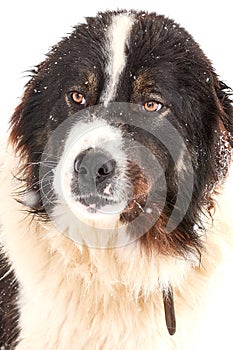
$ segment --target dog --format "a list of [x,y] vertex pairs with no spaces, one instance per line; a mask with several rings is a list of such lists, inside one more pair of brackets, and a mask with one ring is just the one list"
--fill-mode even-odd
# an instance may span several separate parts
[[11,118],[9,136],[1,151],[0,220],[1,224],[0,335],[0,349],[34,350],[129,349],[217,349],[231,340],[231,325],[226,315],[232,312],[229,277],[232,265],[233,227],[231,222],[232,182],[231,167],[233,140],[233,113],[230,88],[218,78],[209,60],[188,32],[172,20],[158,14],[123,10],[102,13],[75,27],[72,33],[51,49],[45,60],[34,69],[21,102]]

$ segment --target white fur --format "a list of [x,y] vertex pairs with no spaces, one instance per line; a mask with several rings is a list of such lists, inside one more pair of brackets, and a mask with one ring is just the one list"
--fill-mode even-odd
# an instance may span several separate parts
[[[125,172],[127,165],[127,157],[123,149],[122,135],[119,129],[110,126],[103,120],[99,119],[88,123],[79,122],[72,128],[66,141],[64,151],[58,164],[55,170],[54,179],[54,187],[57,193],[62,197],[67,196],[67,191],[70,195],[70,187],[72,175],[73,174],[74,162],[77,156],[83,151],[89,148],[100,148],[103,150],[108,152],[117,163],[117,166],[121,171],[119,178],[119,182],[126,180]],[[117,201],[118,198],[111,198]]]
[[120,76],[126,64],[126,60],[125,49],[129,37],[130,31],[134,22],[134,18],[132,14],[125,13],[114,16],[112,22],[112,23],[107,34],[107,47],[106,47],[108,58],[107,56],[108,62],[106,74],[109,79],[106,87],[101,99],[105,105],[109,103],[113,99],[115,94],[117,90],[118,85]]
[[[19,184],[17,179],[11,176],[12,172],[17,171],[18,160],[11,151],[1,156],[4,162],[1,175],[0,199],[5,204],[0,206],[0,219],[2,226],[1,239],[20,284],[20,295],[18,303],[21,313],[20,319],[21,335],[16,350],[67,350],[88,349],[105,350],[114,349],[133,350],[137,349],[160,350],[204,350],[209,349],[216,350],[227,344],[231,344],[231,332],[232,288],[229,278],[232,274],[233,263],[232,259],[233,237],[231,218],[233,177],[229,178],[230,185],[226,184],[226,189],[231,190],[231,196],[226,190],[220,198],[213,226],[209,224],[209,231],[204,239],[205,249],[200,267],[193,258],[189,260],[156,254],[149,256],[136,243],[117,249],[89,249],[85,247],[81,250],[68,238],[63,235],[51,224],[32,220],[23,210],[23,206],[14,200],[12,194]],[[165,324],[161,293],[161,288],[167,288],[169,283],[173,284],[177,319],[177,332],[173,337],[169,336]]]
[[[117,180],[125,191],[129,185],[125,173],[127,166],[127,157],[123,149],[122,135],[120,130],[109,125],[103,120],[99,119],[88,123],[78,122],[71,130],[66,141],[63,153],[59,162],[54,172],[54,178],[53,185],[58,196],[58,203],[55,208],[51,217],[59,230],[64,232],[78,244],[83,244],[84,241],[88,246],[95,247],[103,247],[122,244],[127,242],[127,236],[125,236],[125,230],[119,222],[120,214],[127,205],[127,201],[126,194],[116,190],[109,198],[119,203],[118,204],[105,206],[97,210],[96,214],[90,213],[89,208],[77,202],[71,191],[71,186],[73,174],[74,162],[78,154],[91,147],[101,149],[107,152],[116,162],[119,174]],[[80,225],[82,228],[80,232]]]

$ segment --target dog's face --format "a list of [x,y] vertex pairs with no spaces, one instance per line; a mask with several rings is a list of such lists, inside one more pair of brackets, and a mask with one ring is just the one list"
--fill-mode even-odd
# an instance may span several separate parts
[[[144,247],[160,250],[163,254],[183,254],[201,249],[201,241],[195,227],[201,226],[200,219],[201,210],[212,207],[211,196],[218,182],[226,175],[232,144],[233,120],[231,103],[227,95],[227,87],[217,79],[210,62],[187,32],[171,20],[152,14],[130,12],[100,13],[96,18],[88,18],[87,23],[77,26],[72,34],[54,47],[45,62],[39,65],[27,87],[22,103],[17,109],[12,119],[11,141],[21,153],[24,164],[21,175],[26,184],[27,191],[25,204],[35,213],[57,220],[62,230],[72,236],[77,231],[82,231],[82,239],[92,245],[84,236],[103,231],[109,235],[108,245],[127,243],[133,239],[139,239]],[[167,233],[169,224],[172,229]]]

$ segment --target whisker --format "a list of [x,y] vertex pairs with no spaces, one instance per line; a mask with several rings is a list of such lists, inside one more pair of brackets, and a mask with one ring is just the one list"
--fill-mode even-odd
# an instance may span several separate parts
[[54,158],[59,160],[61,158],[57,155],[48,153],[42,152],[44,153],[38,152],[33,152],[33,154],[38,154],[49,157]]
[[[51,200],[52,196],[51,198],[48,197],[49,193],[51,193],[53,190],[51,181],[51,177],[48,178],[49,173],[53,172],[51,171],[53,170],[50,170],[46,173],[45,173],[41,180],[41,184],[40,189],[44,197],[47,201],[47,203],[52,204]],[[46,185],[47,186],[49,185],[51,187],[50,191],[45,193],[44,189]]]
[[144,212],[144,208],[140,205],[136,199],[133,200],[138,207],[142,212]]

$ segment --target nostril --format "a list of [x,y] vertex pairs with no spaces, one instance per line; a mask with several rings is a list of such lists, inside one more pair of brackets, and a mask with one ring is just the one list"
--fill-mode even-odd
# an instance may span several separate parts
[[105,177],[113,175],[116,167],[116,161],[114,160],[110,160],[108,161],[101,166],[97,171],[97,177]]
[[88,171],[87,170],[84,166],[81,166],[82,161],[78,160],[80,161],[75,161],[74,165],[74,169],[76,173],[83,175],[87,175]]
[[92,148],[88,148],[88,149],[80,153],[76,158],[74,164],[74,170],[77,174],[86,175],[88,174],[88,170],[86,166],[84,164],[84,159],[91,150],[92,152]]
[[87,170],[85,166],[82,165],[83,158],[82,157],[78,157],[75,159],[74,166],[74,170],[77,174],[81,174],[83,175],[87,174]]

